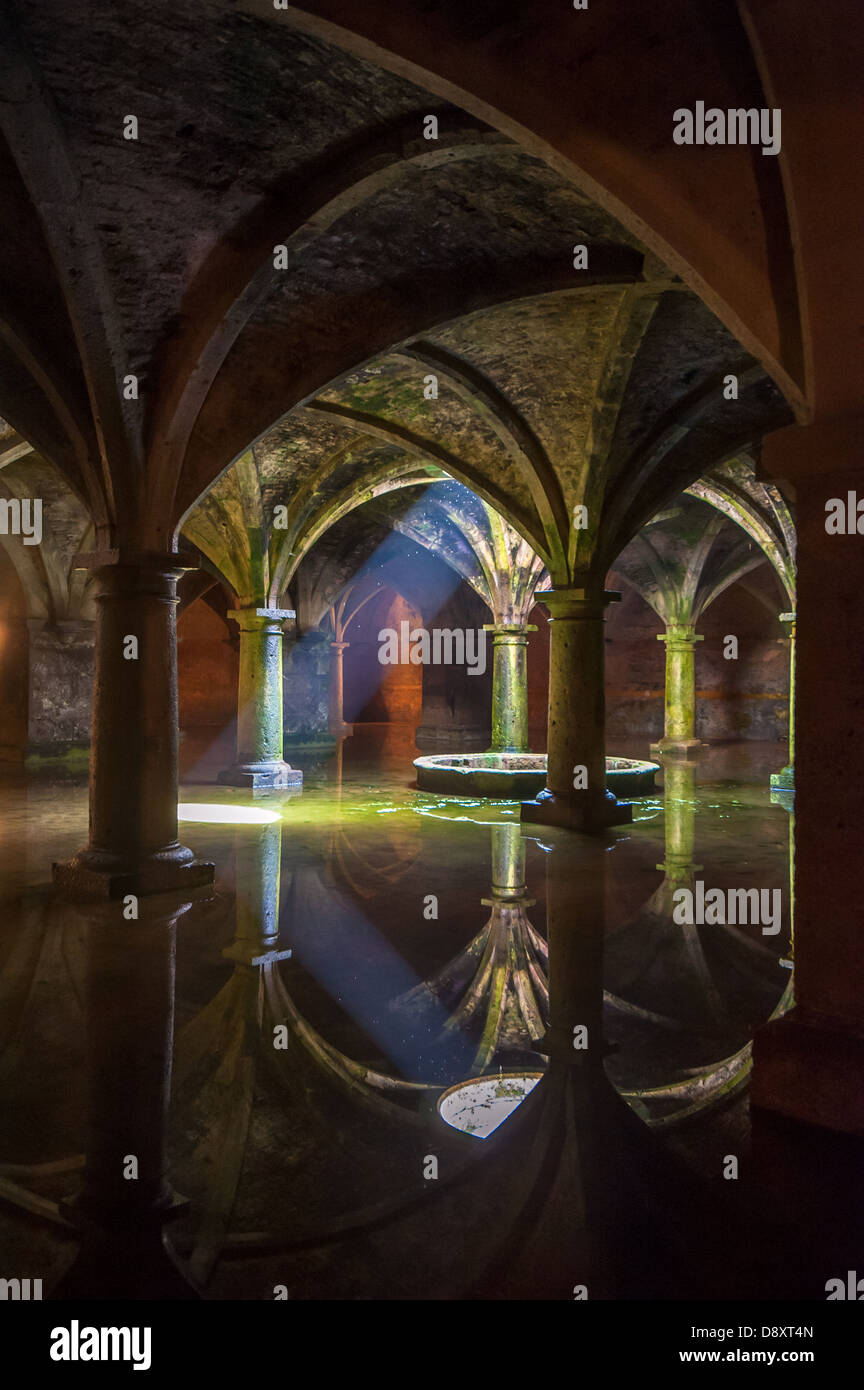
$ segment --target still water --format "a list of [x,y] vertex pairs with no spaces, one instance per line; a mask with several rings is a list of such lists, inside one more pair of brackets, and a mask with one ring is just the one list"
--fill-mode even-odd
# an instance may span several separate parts
[[[399,727],[361,730],[334,750],[291,758],[304,772],[303,790],[256,798],[213,783],[225,753],[220,741],[185,741],[181,839],[216,864],[216,888],[188,901],[150,900],[137,921],[124,921],[118,904],[88,909],[58,900],[49,885],[49,866],[86,842],[87,790],[81,778],[7,776],[0,788],[0,877],[4,907],[0,936],[0,1104],[0,1228],[4,1261],[54,1285],[67,1272],[111,1297],[118,1256],[133,1243],[142,1269],[149,1266],[141,1213],[172,1210],[168,1233],[180,1275],[208,1298],[569,1297],[580,1282],[596,1297],[670,1297],[740,1275],[725,1253],[720,1275],[703,1256],[750,1214],[715,1210],[720,1159],[745,1090],[753,1030],[790,1001],[789,811],[771,800],[767,775],[784,761],[781,747],[743,744],[709,751],[697,763],[668,763],[655,794],[636,803],[633,823],[597,840],[519,823],[518,804],[429,795],[411,790],[413,742]],[[780,934],[752,925],[676,925],[673,894],[701,880],[707,888],[782,890]],[[74,1264],[83,1210],[101,1233],[84,1266]],[[153,1257],[154,1296],[177,1296]],[[510,1116],[494,1130],[482,1117],[494,1105]],[[450,1089],[478,1077],[488,1078],[477,1095]],[[697,1135],[686,1163],[676,1136]],[[693,1249],[696,1216],[706,1227]],[[622,744],[609,753],[644,755]]]

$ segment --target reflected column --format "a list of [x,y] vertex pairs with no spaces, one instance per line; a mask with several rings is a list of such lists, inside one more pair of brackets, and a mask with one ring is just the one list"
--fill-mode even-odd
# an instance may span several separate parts
[[664,779],[664,861],[655,867],[664,874],[664,881],[651,901],[663,917],[672,914],[675,890],[683,887],[692,888],[695,874],[703,866],[693,863],[695,838],[695,791],[696,763],[685,759],[664,758],[662,763]]
[[166,1132],[172,1072],[176,925],[193,904],[174,895],[138,900],[139,919],[127,921],[119,903],[72,908],[84,917],[89,931],[85,1007],[87,1034],[87,1124],[86,1159],[81,1190],[63,1212],[80,1229],[81,1245],[76,1259],[51,1296],[56,1299],[184,1299],[198,1296],[166,1245],[164,1226],[186,1206],[168,1184],[166,1176]]
[[282,821],[277,820],[260,826],[239,828],[235,836],[235,936],[221,954],[234,965],[232,976],[196,1019],[180,1035],[174,1105],[204,1120],[195,1150],[184,1159],[194,1174],[206,1174],[206,1185],[196,1217],[189,1267],[193,1277],[205,1286],[224,1247],[247,1153],[255,1096],[267,1052],[273,1049],[272,1020],[278,1014],[273,1005],[271,973],[280,961],[290,959],[291,951],[278,946],[280,900]]
[[794,791],[795,735],[796,653],[796,612],[780,613],[779,619],[785,630],[789,643],[788,749],[788,761],[786,766],[778,772],[771,774],[770,785],[778,790]]

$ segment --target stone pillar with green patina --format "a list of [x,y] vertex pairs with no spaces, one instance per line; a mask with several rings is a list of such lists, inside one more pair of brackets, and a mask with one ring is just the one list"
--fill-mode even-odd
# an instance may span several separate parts
[[664,881],[652,896],[651,907],[654,913],[665,918],[672,916],[675,904],[674,892],[683,887],[692,888],[695,875],[703,867],[694,862],[696,808],[695,795],[696,763],[690,758],[667,756],[663,758],[664,844],[664,860],[655,867],[664,874]]
[[492,899],[482,899],[484,906],[500,900],[511,901],[527,899],[525,842],[519,823],[511,822],[493,825],[491,829],[492,851]]
[[796,661],[796,612],[780,613],[779,619],[785,630],[789,643],[789,685],[788,708],[788,762],[785,767],[770,777],[770,785],[777,790],[794,791],[795,729]]
[[695,630],[695,625],[686,623],[669,623],[664,634],[658,634],[658,639],[666,644],[665,704],[664,737],[650,747],[652,752],[687,755],[703,745],[695,734],[695,644],[703,639]]
[[295,616],[294,611],[254,607],[230,611],[228,616],[237,622],[240,632],[237,739],[237,760],[234,766],[218,774],[222,784],[247,787],[254,791],[278,790],[302,784],[302,773],[290,767],[283,759],[283,727],[282,624]]
[[631,821],[632,806],[620,803],[606,788],[605,738],[605,681],[604,612],[608,603],[621,597],[616,593],[572,587],[536,593],[535,598],[550,610],[550,666],[546,788],[533,801],[522,803],[522,819],[595,833],[611,825]]
[[528,634],[538,630],[534,625],[500,623],[484,625],[484,631],[493,633],[492,741],[489,751],[493,753],[522,753],[528,751],[528,719],[527,656]]
[[665,850],[664,862],[656,866],[674,887],[688,886],[692,883],[694,875],[702,866],[694,864],[695,819],[695,786],[696,766],[692,761],[666,757],[663,763],[664,784]]

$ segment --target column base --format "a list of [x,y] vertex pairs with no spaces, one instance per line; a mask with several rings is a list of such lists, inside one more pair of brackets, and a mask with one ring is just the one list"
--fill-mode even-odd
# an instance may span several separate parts
[[279,790],[302,785],[303,775],[301,770],[294,769],[284,761],[270,761],[236,765],[219,773],[217,779],[220,784],[246,788],[255,791]]
[[864,1136],[864,1090],[859,1083],[864,1070],[864,1036],[851,1030],[839,1029],[831,1019],[804,1015],[797,1007],[788,1013],[762,1026],[754,1037],[750,1102],[753,1109],[770,1111],[791,1119],[837,1131]]
[[138,897],[151,897],[157,893],[183,893],[212,883],[216,874],[216,866],[202,859],[196,859],[191,849],[178,843],[131,864],[116,854],[110,854],[103,850],[83,849],[71,859],[51,866],[51,875],[58,888],[74,897],[97,898],[122,898],[132,892]]
[[558,795],[547,789],[539,793],[535,800],[521,803],[521,821],[543,824],[589,833],[602,833],[607,827],[632,822],[632,803],[619,803],[612,793],[607,791],[602,801],[592,797],[581,801]]
[[650,744],[650,752],[653,754],[687,758],[697,757],[699,752],[707,746],[704,741],[697,739],[668,739],[664,738]]
[[794,779],[794,764],[789,764],[781,770],[770,775],[770,787],[780,790],[794,791],[795,784]]

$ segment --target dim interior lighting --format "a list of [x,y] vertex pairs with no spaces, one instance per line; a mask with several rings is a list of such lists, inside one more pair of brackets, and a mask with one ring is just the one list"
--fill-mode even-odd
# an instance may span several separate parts
[[258,808],[237,805],[208,803],[180,803],[177,807],[178,821],[232,824],[264,824],[271,823],[280,819],[279,813]]
[[478,1138],[486,1138],[504,1122],[531,1092],[544,1074],[543,1072],[501,1072],[497,1075],[469,1079],[447,1089],[438,1099],[438,1110],[441,1117],[451,1127]]

